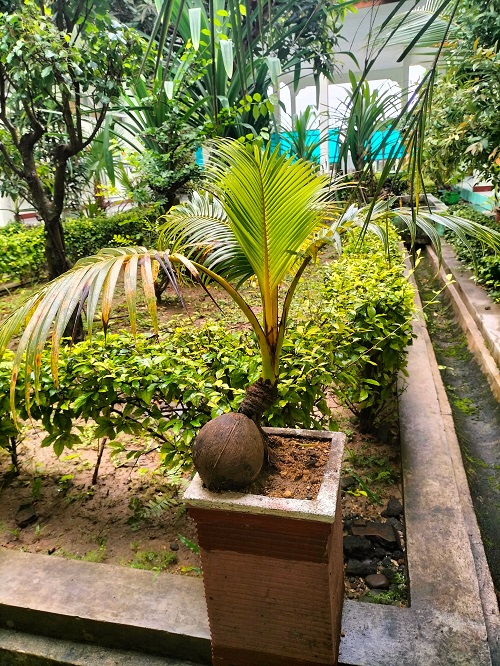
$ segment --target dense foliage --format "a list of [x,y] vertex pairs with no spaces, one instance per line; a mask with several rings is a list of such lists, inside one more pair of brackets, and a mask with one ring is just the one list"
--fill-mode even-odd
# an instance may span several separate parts
[[[469,268],[475,272],[476,280],[486,288],[490,295],[496,302],[500,302],[500,258],[494,250],[486,246],[478,240],[472,237],[468,241],[468,248],[459,238],[447,233],[447,239],[453,246],[457,255]],[[450,208],[456,215],[479,222],[493,229],[498,229],[498,223],[493,219],[488,217],[481,213],[474,210],[471,206],[463,205],[457,205]]]
[[[60,360],[60,386],[56,389],[51,378],[49,353],[44,354],[39,402],[32,405],[32,417],[41,420],[47,433],[43,446],[52,445],[57,455],[80,440],[75,424],[91,419],[96,423],[95,438],[108,437],[118,451],[125,447],[114,439],[121,433],[152,437],[158,441],[165,464],[190,463],[190,443],[201,426],[213,417],[238,407],[244,397],[245,387],[259,376],[260,360],[256,337],[240,327],[232,331],[225,317],[194,328],[191,321],[182,316],[174,319],[162,334],[161,345],[145,336],[134,337],[124,333],[96,338],[63,350]],[[283,349],[278,401],[265,414],[266,424],[283,427],[337,428],[326,398],[333,393],[361,416],[367,426],[372,425],[377,416],[387,417],[388,407],[394,407],[396,374],[405,366],[405,349],[411,338],[412,290],[402,273],[402,263],[395,249],[390,265],[379,243],[367,239],[363,244],[348,243],[344,257],[330,265],[312,267],[303,280]],[[0,407],[0,446],[9,447],[15,434],[9,407],[10,361],[4,360],[0,366],[0,386],[3,397]],[[17,402],[20,418],[27,417],[22,375],[17,389]],[[141,447],[134,443],[129,455],[140,455]]]
[[443,51],[443,73],[437,80],[432,99],[432,110],[425,134],[426,157],[424,165],[425,171],[435,178],[440,185],[456,182],[462,175],[470,175],[473,171],[484,180],[491,180],[498,186],[500,182],[500,125],[497,112],[500,101],[500,55],[498,51],[498,41],[500,37],[499,2],[480,3],[475,0],[468,0],[460,4],[454,23],[455,40],[450,40]]
[[[156,220],[158,216],[154,208],[145,209],[141,208],[107,216],[70,218],[63,223],[67,253],[70,261],[75,262],[80,258],[94,254],[103,247],[116,247],[130,245],[139,245],[154,246],[158,236]],[[44,251],[44,226],[28,227],[15,222],[0,229],[0,283],[37,280],[46,275],[46,267]]]
[[411,315],[413,308],[413,291],[403,273],[403,266],[395,238],[392,242],[390,262],[381,249],[378,241],[373,237],[366,237],[362,245],[354,238],[345,247],[345,254],[330,267],[325,278],[324,300],[330,305],[329,320],[334,328],[338,325],[340,329],[339,343],[335,351],[336,358],[342,370],[340,383],[333,386],[338,399],[348,405],[359,416],[361,429],[369,430],[377,420],[387,417],[387,410],[393,408],[396,381],[399,371],[404,368],[405,351],[412,338]]
[[64,245],[61,216],[71,189],[76,197],[85,186],[87,174],[82,173],[81,162],[75,158],[92,143],[104,121],[109,107],[120,94],[123,83],[132,76],[143,47],[136,34],[113,20],[96,4],[87,7],[84,13],[81,8],[72,15],[68,7],[51,7],[30,0],[26,0],[20,9],[12,13],[0,13],[0,166],[2,193],[25,199],[36,209],[45,226],[46,261],[51,279],[70,268]]

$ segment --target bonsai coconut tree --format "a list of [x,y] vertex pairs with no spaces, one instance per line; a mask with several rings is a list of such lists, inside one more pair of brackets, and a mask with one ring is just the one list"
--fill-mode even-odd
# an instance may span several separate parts
[[[153,276],[159,265],[181,299],[173,265],[183,266],[204,288],[207,279],[215,282],[227,292],[248,320],[258,341],[262,362],[261,376],[248,390],[237,414],[222,415],[204,426],[194,447],[194,461],[206,485],[211,488],[241,487],[249,483],[259,473],[265,457],[265,441],[259,424],[264,412],[277,398],[281,353],[292,299],[304,270],[326,243],[338,243],[342,233],[355,225],[377,233],[383,243],[386,238],[385,229],[394,219],[405,223],[414,237],[417,226],[422,227],[439,249],[439,239],[433,227],[437,222],[464,237],[467,232],[500,249],[500,235],[473,222],[448,216],[391,208],[392,201],[379,202],[365,209],[352,206],[343,211],[334,203],[335,190],[343,185],[317,173],[310,163],[256,146],[246,146],[236,141],[220,140],[213,143],[205,194],[195,194],[190,202],[173,208],[166,217],[162,248],[149,250],[141,247],[104,249],[94,256],[80,260],[72,269],[35,292],[0,327],[0,357],[12,339],[23,329],[13,364],[11,403],[15,413],[14,395],[19,369],[24,362],[27,394],[33,382],[36,397],[40,379],[41,353],[50,335],[52,348],[52,374],[57,383],[59,350],[62,336],[75,309],[83,315],[87,333],[91,337],[99,304],[104,331],[108,328],[115,289],[122,277],[132,332],[137,330],[137,300],[139,275],[155,333],[159,334]],[[246,301],[239,288],[249,278],[256,279],[261,301],[260,313]]]

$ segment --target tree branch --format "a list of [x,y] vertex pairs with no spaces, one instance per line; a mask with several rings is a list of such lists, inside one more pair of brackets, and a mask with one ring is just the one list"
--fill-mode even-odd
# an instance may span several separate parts
[[73,115],[71,108],[71,98],[67,93],[63,92],[62,95],[62,103],[61,105],[63,120],[67,130],[69,138],[69,144],[75,155],[80,150],[79,146],[81,142],[78,137],[74,122]]
[[4,158],[8,166],[19,178],[23,178],[23,172],[20,168],[15,165],[3,143],[0,142],[0,151]]
[[93,140],[99,131],[104,121],[107,112],[110,106],[105,105],[102,109],[93,130],[89,136],[82,144],[80,150],[82,150],[88,146]]
[[55,170],[54,177],[53,197],[52,198],[53,207],[55,212],[60,214],[62,212],[64,205],[66,177],[66,169],[67,159],[58,164]]
[[0,119],[3,123],[9,132],[16,148],[19,148],[19,138],[16,129],[9,119],[7,113],[7,92],[5,87],[5,83],[8,78],[2,65],[0,67]]

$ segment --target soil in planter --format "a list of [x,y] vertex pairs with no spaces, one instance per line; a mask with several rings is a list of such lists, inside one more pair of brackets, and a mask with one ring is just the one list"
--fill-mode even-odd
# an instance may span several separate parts
[[331,442],[318,440],[285,438],[277,436],[269,436],[268,443],[271,463],[265,466],[258,478],[243,492],[268,496],[311,500],[316,498],[323,476],[323,472],[328,460]]

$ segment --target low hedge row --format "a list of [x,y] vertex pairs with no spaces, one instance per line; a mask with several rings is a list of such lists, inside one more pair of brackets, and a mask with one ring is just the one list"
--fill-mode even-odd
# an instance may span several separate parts
[[[446,233],[447,240],[453,247],[457,255],[466,266],[475,272],[477,282],[483,285],[495,302],[500,302],[500,258],[492,248],[487,247],[472,237],[468,238],[470,249],[455,235]],[[470,205],[458,205],[448,207],[451,213],[478,222],[495,230],[499,230],[499,225],[494,219],[474,210]]]
[[[72,263],[83,257],[94,254],[103,247],[115,247],[127,245],[143,245],[155,247],[158,236],[157,220],[158,214],[154,208],[136,209],[108,216],[104,215],[92,218],[69,218],[63,224],[67,254]],[[0,284],[11,282],[25,282],[42,277],[46,271],[44,248],[44,234],[43,225],[27,227],[19,223],[12,223],[0,229]]]
[[[80,440],[75,424],[91,419],[96,423],[95,438],[108,437],[117,451],[125,447],[115,439],[121,433],[152,437],[158,441],[163,461],[167,466],[190,463],[190,445],[199,428],[212,417],[238,407],[244,395],[246,386],[258,377],[260,366],[257,342],[248,330],[230,330],[224,321],[208,321],[198,328],[182,316],[178,316],[163,333],[160,344],[142,335],[135,339],[127,333],[109,335],[106,341],[100,336],[63,350],[60,361],[60,386],[56,389],[50,377],[48,351],[42,357],[42,379],[38,402],[31,405],[32,418],[41,420],[46,433],[42,446],[52,445],[57,455]],[[312,268],[302,283],[293,311],[283,352],[278,402],[266,413],[266,424],[281,427],[338,428],[327,402],[327,396],[332,392],[361,415],[367,426],[386,413],[388,404],[393,403],[397,373],[405,367],[406,347],[410,340],[413,305],[412,289],[402,274],[401,257],[394,253],[390,265],[376,242],[367,240],[362,246],[350,243],[344,257],[330,265]],[[0,434],[0,447],[8,449],[15,445],[16,432],[9,411],[8,388],[10,377],[10,362],[7,358],[0,365]],[[24,420],[28,416],[22,374],[16,390],[19,417]],[[140,455],[140,447],[135,446],[127,455]]]

